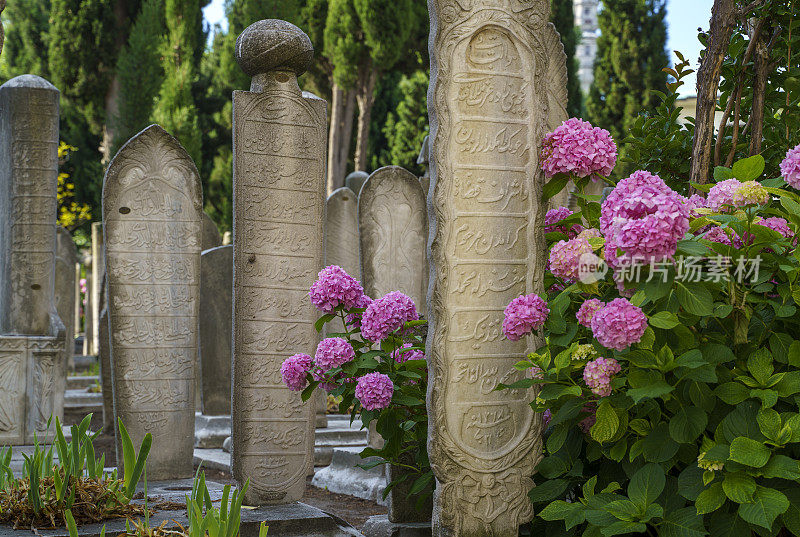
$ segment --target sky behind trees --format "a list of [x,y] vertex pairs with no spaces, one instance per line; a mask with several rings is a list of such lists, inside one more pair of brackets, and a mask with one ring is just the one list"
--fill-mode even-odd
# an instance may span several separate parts
[[[672,50],[680,50],[686,58],[697,59],[701,47],[697,39],[697,27],[707,29],[713,0],[668,0],[667,24],[668,28],[668,48],[670,52],[670,60],[674,60]],[[227,29],[227,23],[224,13],[224,0],[214,0],[203,10],[206,21],[212,25],[218,23],[222,25],[223,29]],[[695,76],[688,77],[686,85],[681,88],[681,96],[695,95]]]

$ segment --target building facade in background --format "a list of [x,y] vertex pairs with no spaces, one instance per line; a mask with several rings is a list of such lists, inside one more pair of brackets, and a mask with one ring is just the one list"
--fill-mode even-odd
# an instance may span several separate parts
[[599,0],[573,0],[575,24],[579,29],[581,38],[577,48],[576,55],[579,65],[578,74],[582,91],[587,94],[593,80],[593,72],[594,62],[597,52],[598,22],[598,8]]

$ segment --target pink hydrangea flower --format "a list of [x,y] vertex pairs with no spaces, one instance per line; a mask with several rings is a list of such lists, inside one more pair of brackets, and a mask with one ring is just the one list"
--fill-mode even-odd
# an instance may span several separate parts
[[502,328],[505,335],[510,341],[517,341],[523,336],[533,331],[541,328],[544,324],[550,311],[545,301],[536,294],[530,294],[528,295],[522,295],[512,300],[505,309],[504,314],[504,319]]
[[699,214],[696,209],[705,208],[706,206],[706,200],[701,196],[697,194],[694,194],[688,198],[685,203],[690,212],[692,217],[697,217]]
[[617,161],[617,148],[608,131],[598,127],[593,127],[590,123],[577,118],[570,118],[564,122],[551,133],[546,134],[543,141],[542,158],[542,168],[548,178],[560,173],[574,175],[578,177],[597,176],[609,176]]
[[[615,219],[618,218],[629,218],[637,215],[635,214],[629,214],[631,210],[621,213],[622,208],[626,199],[637,190],[643,187],[649,186],[657,192],[661,192],[666,193],[671,191],[664,181],[658,176],[643,170],[638,170],[626,178],[622,179],[606,198],[601,207],[600,226],[600,230],[603,235],[607,236]],[[644,211],[638,211],[640,215]]]
[[549,262],[549,266],[552,273],[559,278],[570,280],[577,280],[579,273],[579,262],[582,255],[593,252],[592,247],[586,239],[575,238],[568,241],[560,241],[553,246],[550,253]]
[[391,333],[402,327],[406,322],[419,319],[415,304],[411,298],[398,291],[394,291],[372,302],[367,308],[363,314],[361,322],[361,334],[367,339],[375,342],[383,340]]
[[290,390],[297,391],[301,391],[307,386],[307,374],[310,370],[312,366],[312,358],[307,354],[300,353],[287,358],[282,364],[280,370],[282,379],[284,383]]
[[786,220],[780,217],[769,217],[756,222],[757,224],[768,228],[779,233],[786,238],[793,238],[794,234]]
[[325,313],[331,313],[338,305],[343,305],[347,308],[356,307],[364,293],[362,285],[339,266],[331,265],[319,272],[318,278],[311,287],[309,293],[312,304]]
[[[359,330],[361,327],[361,321],[363,313],[348,313],[346,320],[347,325],[351,325],[357,327]],[[362,295],[358,300],[352,307],[357,309],[366,308],[374,301],[366,295]]]
[[585,229],[578,234],[577,238],[587,240],[587,241],[592,238],[602,238],[601,234],[599,230],[595,228],[588,228],[590,229]]
[[742,248],[742,241],[736,232],[729,228],[724,228],[720,226],[714,226],[706,232],[703,238],[709,241],[723,244],[737,248]]
[[605,304],[605,303],[595,298],[591,298],[583,302],[576,313],[576,317],[579,323],[587,328],[591,328],[591,320],[595,313],[601,309]]
[[425,355],[423,351],[419,349],[404,350],[414,346],[410,343],[406,343],[399,349],[392,352],[392,356],[397,363],[402,363],[411,360],[425,360]]
[[379,410],[388,407],[391,401],[394,389],[393,383],[389,376],[376,372],[371,372],[359,378],[355,390],[355,395],[365,410]]
[[546,427],[548,426],[552,419],[552,413],[550,409],[546,409],[542,414],[542,417],[543,427],[547,428]]
[[580,411],[587,414],[589,414],[578,423],[579,427],[584,434],[589,434],[591,428],[596,422],[596,416],[597,404],[594,402],[587,402]]
[[344,339],[340,337],[325,338],[319,343],[315,355],[315,362],[322,372],[326,372],[332,369],[339,367],[355,358],[355,353],[351,345]]
[[634,343],[639,342],[648,325],[646,316],[639,307],[635,306],[626,299],[618,298],[611,301],[595,313],[591,320],[591,329],[595,337],[602,346],[611,349],[624,350]]
[[800,189],[800,143],[797,146],[789,150],[780,165],[781,174],[786,183],[796,189]]
[[[660,262],[673,256],[676,250],[678,241],[682,239],[689,227],[690,210],[684,198],[667,187],[659,177],[643,171],[637,171],[629,177],[622,180],[610,194],[602,205],[600,218],[601,230],[606,239],[606,262],[613,268],[625,262],[633,264]],[[623,252],[618,254],[617,248]]]
[[723,210],[725,206],[732,206],[736,205],[734,199],[736,192],[743,185],[738,179],[732,178],[720,182],[714,185],[710,190],[707,197],[707,207],[715,211],[719,211]]
[[558,232],[563,233],[570,238],[575,237],[583,228],[581,225],[575,224],[568,228],[566,224],[556,225],[562,220],[572,215],[572,211],[566,207],[559,207],[548,210],[545,216],[545,233]]
[[749,205],[761,205],[766,204],[769,200],[769,194],[765,188],[759,183],[755,181],[748,181],[742,183],[733,195],[733,204],[738,207],[745,207]]
[[614,358],[597,358],[596,360],[588,362],[584,367],[583,376],[584,381],[594,394],[603,397],[610,395],[612,390],[610,385],[612,377],[622,370],[619,364]]

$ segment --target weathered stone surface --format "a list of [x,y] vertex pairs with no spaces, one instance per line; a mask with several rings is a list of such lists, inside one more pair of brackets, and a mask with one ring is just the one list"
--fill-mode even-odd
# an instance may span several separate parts
[[325,245],[325,266],[338,265],[349,274],[357,279],[361,280],[361,271],[359,253],[358,215],[358,197],[353,191],[345,186],[334,191],[328,198],[326,204]]
[[76,263],[74,267],[74,280],[75,286],[74,293],[75,299],[74,303],[73,324],[73,338],[77,338],[80,333],[82,333],[81,321],[82,313],[82,298],[80,281],[82,277],[82,264],[80,263],[80,259],[76,259]]
[[[231,415],[220,415],[210,416],[197,412],[195,415],[195,429],[194,444],[195,448],[208,449],[219,449],[223,447],[224,441],[231,436]],[[225,471],[230,471],[229,466]]]
[[202,214],[202,223],[203,227],[202,236],[202,250],[204,251],[222,245],[222,237],[216,224],[204,211]]
[[0,335],[0,403],[0,444],[19,444],[32,441],[35,433],[40,439],[45,437],[47,422],[51,415],[63,417],[63,396],[66,381],[64,347],[65,329],[55,307],[54,291],[55,283],[57,156],[59,120],[59,91],[46,80],[32,75],[23,75],[10,80],[0,87]]
[[[232,469],[234,478],[240,484],[249,478],[250,486],[244,501],[251,504],[278,504],[298,500],[304,492],[306,475],[313,458],[314,405],[303,403],[298,393],[291,391],[281,383],[280,366],[285,357],[298,352],[312,353],[319,336],[313,326],[317,315],[306,296],[323,262],[324,165],[326,132],[326,102],[301,92],[297,84],[298,57],[308,58],[304,48],[308,38],[300,29],[286,23],[262,21],[246,29],[237,42],[237,59],[253,77],[250,92],[234,91],[233,103],[234,169],[234,295]],[[274,42],[275,53],[254,54],[260,47],[241,47],[241,43]]]
[[75,268],[78,260],[77,249],[69,231],[59,226],[57,230],[55,278],[55,301],[58,314],[65,326],[65,334],[64,375],[67,371],[66,366],[74,352],[74,311],[76,299],[76,272]]
[[424,191],[427,196],[430,184],[430,172],[429,168],[430,156],[430,138],[426,135],[423,141],[416,163],[422,165],[424,168],[423,176],[419,178]]
[[315,402],[315,426],[317,429],[322,428],[326,428],[328,424],[327,413],[327,394],[323,389],[318,389],[314,396]]
[[332,459],[330,465],[316,471],[311,482],[313,486],[339,494],[344,494],[373,501],[383,505],[387,504],[383,499],[383,492],[386,487],[386,478],[385,465],[378,465],[366,470],[360,467],[377,461],[375,457],[360,458],[362,447],[338,447],[333,449]]
[[427,222],[425,195],[417,177],[401,167],[389,166],[375,171],[363,186],[359,199],[358,213],[363,282],[366,294],[374,299],[392,291],[400,291],[412,298],[420,311],[424,309],[427,286],[427,262],[426,258]]
[[363,185],[369,177],[368,173],[364,171],[354,171],[347,175],[345,179],[345,187],[348,188],[355,193],[357,197],[360,195],[360,191]]
[[493,391],[499,382],[510,383],[523,376],[512,367],[536,342],[511,342],[502,337],[503,308],[517,295],[542,291],[545,245],[542,229],[545,210],[539,201],[544,180],[538,161],[541,136],[564,115],[563,52],[556,31],[550,23],[548,1],[487,0],[480,2],[431,1],[431,85],[428,98],[431,129],[431,293],[429,298],[427,350],[430,372],[428,409],[430,420],[429,455],[438,481],[434,507],[434,535],[517,537],[519,525],[533,517],[527,493],[532,485],[531,476],[541,455],[542,424],[528,405],[530,394],[522,390]]
[[202,411],[204,415],[212,416],[231,415],[231,375],[232,361],[231,357],[233,260],[233,245],[227,245],[204,251],[201,256],[201,277],[199,330],[202,389],[203,398]]
[[86,281],[86,290],[84,304],[84,338],[83,355],[90,355],[91,342],[94,338],[93,333],[93,329],[92,302],[92,295],[93,281],[91,268],[92,264],[92,258],[90,254],[84,257],[84,264],[86,271],[85,275]]
[[92,286],[91,301],[90,305],[91,309],[92,327],[89,354],[97,354],[99,347],[99,322],[100,312],[105,304],[101,304],[101,287],[104,281],[105,267],[104,235],[102,222],[92,223],[91,232],[92,236],[91,249],[92,257],[93,261],[91,266],[92,272]]
[[103,430],[112,435],[116,430],[116,426],[114,417],[113,394],[113,376],[109,332],[108,307],[106,306],[102,311],[100,315],[98,330],[99,347],[98,350],[98,359],[100,363],[100,374],[103,405]]
[[[155,480],[191,476],[194,435],[194,398],[195,366],[198,349],[197,334],[202,226],[201,213],[202,191],[196,167],[179,142],[157,125],[151,125],[126,143],[111,162],[105,177],[103,191],[103,214],[108,282],[109,325],[115,417],[121,417],[136,446],[147,432],[152,432],[154,449],[148,459],[148,477]],[[117,460],[122,460],[118,437]]]
[[390,521],[388,515],[376,515],[367,519],[362,530],[363,534],[367,537],[430,537],[432,533],[430,522],[419,522],[397,523]]

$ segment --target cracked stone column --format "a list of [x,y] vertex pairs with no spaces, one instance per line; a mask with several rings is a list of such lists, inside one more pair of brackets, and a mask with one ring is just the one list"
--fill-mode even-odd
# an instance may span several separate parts
[[281,504],[299,500],[305,488],[307,472],[313,463],[314,402],[303,403],[299,393],[291,391],[281,383],[280,366],[284,359],[298,352],[313,354],[319,336],[313,326],[317,315],[306,295],[323,263],[323,229],[325,196],[326,102],[300,90],[297,80],[313,59],[311,40],[298,27],[281,20],[262,20],[246,28],[236,42],[235,55],[240,66],[252,79],[250,91],[236,91],[233,96],[234,206],[233,234],[234,238],[232,449],[232,473],[240,487],[248,478],[251,482],[244,502],[251,504]]
[[518,295],[542,291],[546,247],[542,229],[546,207],[540,202],[544,178],[538,162],[542,137],[565,117],[566,75],[563,47],[549,19],[549,1],[485,0],[478,2],[429,0],[431,77],[428,99],[431,130],[431,191],[429,196],[431,285],[428,297],[429,332],[427,337],[430,378],[428,393],[430,459],[437,479],[432,527],[435,536],[472,537],[517,537],[519,526],[534,516],[527,494],[533,485],[531,477],[542,453],[541,420],[529,408],[530,392],[523,390],[492,391],[500,382],[509,384],[522,377],[512,365],[532,349],[524,341],[510,342],[502,334],[503,309]]

